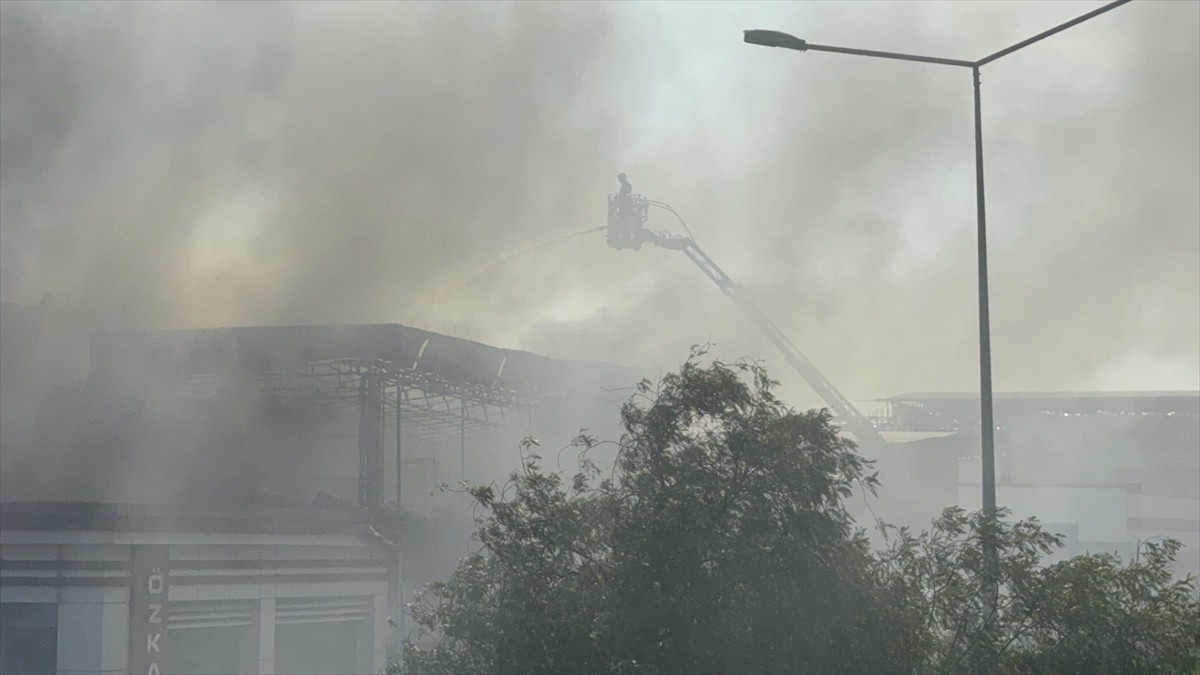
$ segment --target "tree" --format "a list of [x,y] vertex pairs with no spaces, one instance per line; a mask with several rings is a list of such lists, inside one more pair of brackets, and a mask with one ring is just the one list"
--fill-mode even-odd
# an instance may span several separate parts
[[[1169,571],[1179,543],[1147,544],[1137,560],[1123,566],[1114,556],[1084,555],[1048,566],[1042,561],[1062,543],[1031,519],[1010,523],[1005,512],[986,514],[947,509],[927,533],[886,527],[890,545],[875,553],[842,504],[857,489],[873,491],[878,479],[823,411],[796,413],[773,396],[774,382],[753,362],[700,364],[698,353],[655,386],[645,381],[622,410],[624,429],[613,473],[605,477],[586,457],[597,441],[582,434],[576,441],[584,470],[570,481],[539,469],[539,457],[530,453],[503,490],[484,485],[470,490],[478,506],[479,551],[464,559],[448,581],[431,585],[410,610],[420,629],[392,670],[411,673],[938,672],[1200,673],[1200,610],[1195,579],[1173,580]],[[984,541],[991,543],[996,557],[984,556]]]
[[[879,555],[878,580],[896,607],[904,607],[913,638],[920,644],[920,672],[971,673],[1200,673],[1200,602],[1195,578],[1174,579],[1170,568],[1181,545],[1175,540],[1144,543],[1136,559],[1125,565],[1113,554],[1085,554],[1045,566],[1044,557],[1061,546],[1061,537],[1045,532],[1034,518],[1008,523],[1003,510],[990,514],[949,508],[934,522],[931,530],[917,535],[897,529],[890,547]],[[984,542],[990,539],[997,550],[998,577],[988,574]]]
[[[872,490],[877,481],[850,441],[839,436],[826,411],[796,413],[773,396],[774,382],[753,363],[699,365],[698,353],[654,387],[645,381],[622,411],[624,429],[614,477],[603,478],[592,464],[565,487],[558,476],[543,473],[532,455],[499,496],[488,486],[471,490],[484,513],[479,522],[480,552],[465,559],[448,582],[433,585],[412,610],[433,648],[407,645],[401,666],[408,672],[879,672],[907,668],[907,649],[873,581],[869,544],[841,503],[858,486]],[[583,436],[578,443],[584,453],[596,442]]]

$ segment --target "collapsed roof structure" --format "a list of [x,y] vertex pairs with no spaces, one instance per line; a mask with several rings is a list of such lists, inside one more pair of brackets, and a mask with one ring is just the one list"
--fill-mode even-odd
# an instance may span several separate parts
[[257,382],[267,394],[282,397],[301,397],[347,411],[357,406],[364,377],[384,386],[383,403],[393,413],[398,407],[415,434],[458,434],[464,425],[470,429],[503,424],[506,415],[575,395],[582,390],[616,389],[633,385],[641,375],[636,370],[598,363],[556,360],[528,352],[501,348],[398,324],[239,327],[185,330],[104,330],[91,333],[89,381],[111,383],[152,380],[201,391],[226,378]]

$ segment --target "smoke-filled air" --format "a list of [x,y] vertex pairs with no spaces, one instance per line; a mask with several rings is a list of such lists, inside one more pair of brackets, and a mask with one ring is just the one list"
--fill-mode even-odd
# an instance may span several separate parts
[[[606,251],[597,235],[531,254],[465,284],[458,283],[494,258],[533,243],[604,223],[604,199],[625,171],[638,191],[676,207],[706,247],[852,398],[868,399],[905,391],[977,387],[971,74],[929,66],[751,49],[740,41],[740,26],[779,25],[825,41],[970,58],[1075,15],[1071,3],[928,3],[716,5],[692,10],[665,4],[146,4],[5,3],[3,9],[3,298],[34,303],[48,292],[86,317],[89,326],[170,327],[396,321],[556,356],[669,366],[687,345],[711,337],[724,353],[772,359],[771,348],[676,255]],[[1197,42],[1195,3],[1146,2],[1013,56],[983,75],[997,386],[1010,389],[1177,389],[1197,386],[1200,288]]]
[[[1194,672],[1197,646],[1128,638],[1128,650],[1094,626],[1177,620],[1179,634],[1196,634],[1200,527],[1200,2],[1075,2],[4,2],[0,2],[0,353],[0,635],[0,672],[982,672]],[[1074,584],[1131,589],[1129,599],[1047,605]],[[979,224],[986,216],[987,324],[981,327]],[[1081,22],[987,62],[978,60],[1106,6]],[[161,629],[144,577],[165,569]]]

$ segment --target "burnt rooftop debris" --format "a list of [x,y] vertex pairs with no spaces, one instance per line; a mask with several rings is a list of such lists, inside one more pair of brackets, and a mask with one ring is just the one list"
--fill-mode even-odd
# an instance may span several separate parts
[[506,410],[546,404],[583,393],[628,388],[642,376],[637,370],[607,364],[558,360],[523,351],[500,348],[399,324],[240,327],[180,330],[102,330],[91,333],[88,382],[108,386],[152,382],[201,391],[229,380],[252,382],[282,402],[290,397],[321,401],[334,408],[354,408],[360,397],[359,387],[364,378],[377,382],[387,391],[400,390],[385,402],[393,411],[398,403],[406,413],[415,413],[414,424],[428,432],[458,432],[463,416],[470,427],[502,422]]

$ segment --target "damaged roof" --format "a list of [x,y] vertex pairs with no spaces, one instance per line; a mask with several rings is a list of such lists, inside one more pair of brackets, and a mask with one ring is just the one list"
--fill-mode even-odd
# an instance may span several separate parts
[[602,363],[552,359],[524,351],[506,349],[398,324],[266,326],[173,330],[102,330],[91,333],[89,379],[107,381],[134,378],[252,377],[310,373],[316,365],[339,364],[435,377],[453,387],[505,391],[526,399],[565,395],[589,388],[615,389],[633,386],[643,375],[634,369]]

